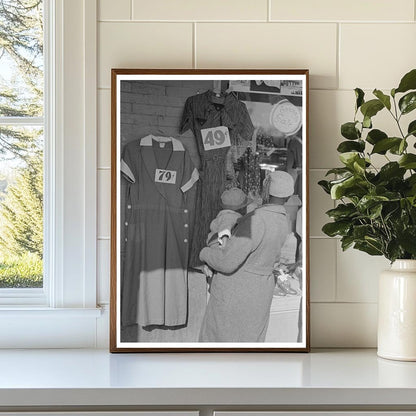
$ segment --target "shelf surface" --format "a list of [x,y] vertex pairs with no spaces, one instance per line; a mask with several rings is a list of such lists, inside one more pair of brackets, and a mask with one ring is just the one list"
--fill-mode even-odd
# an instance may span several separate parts
[[416,363],[391,361],[377,357],[375,350],[316,350],[309,353],[164,353],[111,354],[104,350],[62,350],[0,350],[0,407],[33,406],[171,406],[252,405],[287,406],[318,405],[322,406],[363,405],[392,406],[399,405],[416,406]]

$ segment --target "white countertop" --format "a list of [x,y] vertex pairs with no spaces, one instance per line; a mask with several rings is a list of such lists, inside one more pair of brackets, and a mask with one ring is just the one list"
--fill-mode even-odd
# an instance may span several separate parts
[[165,353],[111,354],[104,350],[0,350],[0,407],[33,406],[85,406],[89,405],[112,406],[166,406],[251,405],[296,406],[317,404],[322,405],[416,405],[416,363],[398,362],[377,358],[375,350],[316,350],[310,353],[220,353]]

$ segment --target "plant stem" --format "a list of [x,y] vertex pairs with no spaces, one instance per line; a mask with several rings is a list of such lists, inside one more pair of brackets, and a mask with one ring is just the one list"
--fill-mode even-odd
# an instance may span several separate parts
[[404,139],[406,138],[401,128],[400,122],[399,121],[402,114],[401,113],[399,117],[398,115],[397,106],[395,98],[393,98],[394,107],[395,111],[395,115],[393,114],[391,110],[388,110],[390,114],[391,114],[397,125],[399,129],[401,135]]

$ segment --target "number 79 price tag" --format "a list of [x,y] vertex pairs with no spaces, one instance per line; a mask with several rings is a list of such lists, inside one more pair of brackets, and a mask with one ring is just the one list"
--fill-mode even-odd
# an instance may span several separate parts
[[163,183],[168,184],[175,184],[176,182],[176,171],[157,169],[156,168],[155,175],[155,182]]
[[209,151],[212,150],[231,146],[229,131],[227,127],[223,126],[219,126],[211,128],[203,129],[202,128],[201,132],[203,144],[205,151]]

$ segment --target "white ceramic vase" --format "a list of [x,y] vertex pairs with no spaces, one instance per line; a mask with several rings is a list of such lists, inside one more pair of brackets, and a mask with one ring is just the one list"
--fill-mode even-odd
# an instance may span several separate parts
[[392,264],[390,269],[382,272],[379,279],[378,325],[378,356],[388,359],[406,361],[416,361],[416,260],[397,260]]

